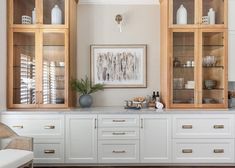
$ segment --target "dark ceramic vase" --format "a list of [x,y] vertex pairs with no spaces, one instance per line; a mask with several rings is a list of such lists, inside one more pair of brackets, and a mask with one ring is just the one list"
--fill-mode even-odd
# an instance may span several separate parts
[[91,106],[93,102],[92,96],[88,94],[86,94],[81,96],[80,95],[79,101],[80,107],[84,108],[88,108],[91,107]]

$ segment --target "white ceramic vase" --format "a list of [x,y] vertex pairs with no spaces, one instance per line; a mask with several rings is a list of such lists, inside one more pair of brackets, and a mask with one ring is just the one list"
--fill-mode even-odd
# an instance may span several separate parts
[[62,24],[62,12],[58,5],[55,5],[52,10],[51,13],[51,24]]
[[35,7],[32,11],[32,24],[36,24],[36,10]]
[[215,10],[214,12],[213,8],[210,8],[208,13],[209,23],[210,24],[215,24]]
[[177,17],[176,21],[177,19],[177,24],[187,24],[187,11],[185,7],[184,7],[182,3],[181,5],[177,11]]

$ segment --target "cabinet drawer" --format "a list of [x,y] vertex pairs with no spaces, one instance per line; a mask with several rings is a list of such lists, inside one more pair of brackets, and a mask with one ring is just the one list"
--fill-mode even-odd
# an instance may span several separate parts
[[138,127],[139,125],[139,116],[137,115],[100,115],[99,118],[99,124],[98,122],[99,127]]
[[34,142],[34,163],[63,163],[64,161],[64,144],[63,140],[39,140],[35,139]]
[[173,153],[174,153],[173,157],[173,161],[177,163],[230,163],[234,161],[234,144],[233,140],[228,139],[224,140],[213,140],[209,139],[199,140],[186,139],[182,140],[178,139],[179,140],[174,140],[173,145]]
[[139,139],[139,128],[100,128],[98,132],[99,132],[98,135],[99,139],[128,139]]
[[104,141],[106,140],[102,141],[99,141],[98,150],[98,157],[99,163],[138,163],[139,161],[139,141],[137,140],[112,140]]
[[233,122],[234,118],[233,115],[219,115],[213,114],[215,115],[187,115],[177,116],[173,117],[173,134],[174,138],[233,138],[234,136],[234,126]]
[[28,136],[36,138],[63,138],[64,134],[64,117],[59,115],[47,115],[43,116],[35,115],[8,115],[3,115],[1,119],[1,121],[10,127],[18,134],[24,136]]

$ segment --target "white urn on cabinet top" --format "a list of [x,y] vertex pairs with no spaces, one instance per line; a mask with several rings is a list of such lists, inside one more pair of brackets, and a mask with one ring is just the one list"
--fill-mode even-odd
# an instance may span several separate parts
[[62,24],[62,12],[58,5],[55,5],[51,11],[51,24]]
[[182,3],[181,5],[177,11],[177,16],[176,20],[177,24],[187,24],[187,11],[185,7],[184,7]]

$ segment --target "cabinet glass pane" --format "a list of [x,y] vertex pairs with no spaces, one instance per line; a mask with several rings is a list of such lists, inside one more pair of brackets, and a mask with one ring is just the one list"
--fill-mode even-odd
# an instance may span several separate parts
[[16,104],[35,104],[35,33],[29,33],[15,32],[13,35],[13,47],[14,51],[13,60],[14,61],[13,66],[13,103]]
[[213,10],[214,12],[215,10],[215,24],[224,24],[224,0],[203,0],[203,9],[202,13],[203,11],[203,16],[208,16],[208,13],[211,7]]
[[[27,16],[31,17],[32,20],[32,12],[35,7],[35,0],[14,0],[14,6],[13,13],[14,11],[13,23],[16,24],[22,24],[22,16]],[[26,23],[31,24],[30,20],[26,19],[25,18],[23,22],[26,24]]]
[[194,76],[194,64],[195,66],[194,57],[194,49],[195,51],[194,40],[195,36],[193,32],[174,32],[173,35],[173,82],[172,80],[173,86],[173,103],[177,104],[182,103],[193,104],[194,102],[194,91],[195,87]]
[[173,0],[173,24],[177,24],[177,13],[178,9],[182,6],[181,5],[185,6],[183,7],[186,8],[187,12],[187,24],[193,24],[195,23],[194,19],[195,21],[194,17],[195,19],[195,0]]
[[203,49],[202,53],[203,57],[202,61],[203,69],[202,76],[203,74],[203,92],[202,103],[207,104],[213,104],[224,103],[224,99],[223,95],[224,89],[224,58],[223,60],[224,52],[224,36],[222,32],[204,32],[202,33],[203,43]]
[[[43,0],[43,24],[53,24],[52,21],[54,20],[54,24],[65,24],[65,0]],[[54,9],[56,14],[55,13],[55,18],[56,19],[52,19],[52,10]],[[57,11],[60,10],[61,12],[61,18],[59,12]],[[61,23],[58,23],[58,20],[61,20]],[[58,8],[56,8],[54,7],[58,6]],[[59,19],[60,18],[62,19]]]
[[43,104],[64,104],[65,84],[65,34],[63,33],[53,33],[49,32],[51,33],[44,33],[43,36]]

